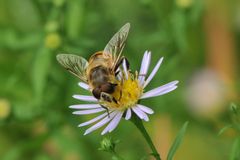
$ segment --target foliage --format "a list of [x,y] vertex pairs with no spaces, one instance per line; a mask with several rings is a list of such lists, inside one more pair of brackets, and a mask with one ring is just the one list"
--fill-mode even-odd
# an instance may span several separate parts
[[227,129],[232,128],[237,131],[238,135],[235,138],[233,142],[233,143],[230,155],[230,160],[236,160],[240,158],[240,150],[239,152],[240,146],[240,110],[238,106],[236,104],[232,103],[231,102],[230,109],[231,117],[232,121],[231,124],[227,125],[219,131],[219,135],[223,134]]
[[[131,29],[123,54],[129,59],[132,70],[137,70],[140,66],[140,61],[145,50],[152,50],[153,64],[157,62],[156,57],[164,56],[164,64],[160,69],[149,89],[175,79],[180,81],[179,89],[174,93],[142,102],[152,107],[155,113],[151,118],[149,123],[144,124],[153,138],[160,153],[166,151],[173,135],[175,135],[175,129],[188,119],[191,124],[188,128],[188,133],[184,138],[184,142],[174,157],[179,160],[184,159],[211,159],[226,160],[231,151],[229,147],[235,137],[231,135],[227,136],[216,137],[216,133],[222,121],[230,121],[223,110],[220,114],[211,119],[205,119],[205,117],[198,117],[192,114],[191,105],[187,102],[185,97],[190,80],[194,72],[210,66],[211,60],[207,59],[212,56],[208,55],[212,45],[207,30],[208,23],[206,15],[218,15],[215,9],[219,9],[223,15],[219,19],[230,25],[215,25],[210,32],[219,31],[213,37],[227,46],[217,45],[220,51],[235,45],[234,50],[239,54],[239,28],[238,3],[225,1],[208,3],[200,0],[174,0],[170,1],[162,0],[157,1],[151,0],[130,1],[126,0],[117,1],[75,0],[0,0],[0,7],[0,151],[0,159],[7,160],[20,160],[24,159],[40,160],[61,159],[78,160],[108,159],[109,155],[96,150],[102,138],[98,132],[83,137],[83,128],[77,128],[78,123],[85,121],[92,117],[76,117],[71,115],[71,110],[66,106],[82,103],[71,98],[73,94],[86,92],[76,86],[79,80],[66,72],[58,65],[55,57],[59,53],[69,53],[81,55],[87,59],[95,52],[103,49],[110,38],[125,22],[131,22]],[[118,128],[110,135],[121,140],[121,144],[118,149],[121,156],[131,160],[138,159],[148,154],[146,143],[136,131],[134,126],[126,122],[122,121]],[[229,102],[229,94],[239,98],[239,65],[235,65],[235,70],[231,72],[223,66],[234,64],[228,58],[232,56],[226,52],[227,57],[225,63],[219,62],[221,54],[214,57],[214,66],[230,86],[226,89],[234,92],[224,95]],[[231,155],[236,155],[239,150],[239,140],[235,140]],[[233,60],[239,59],[239,55],[235,54]],[[223,32],[219,29],[229,29],[229,32]],[[222,38],[221,35],[227,35],[231,38]],[[234,78],[227,76],[235,72]],[[202,139],[209,142],[206,147]],[[221,65],[216,67],[216,63]]]

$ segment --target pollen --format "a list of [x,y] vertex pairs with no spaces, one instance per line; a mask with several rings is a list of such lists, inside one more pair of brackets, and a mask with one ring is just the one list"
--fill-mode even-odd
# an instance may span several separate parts
[[137,78],[136,77],[138,76],[133,76],[130,72],[128,75],[129,78],[124,78],[118,81],[118,84],[113,94],[112,95],[116,101],[117,102],[105,102],[107,103],[106,106],[111,109],[112,108],[122,110],[124,110],[135,105],[138,101],[143,91],[142,86],[139,85],[139,82]]

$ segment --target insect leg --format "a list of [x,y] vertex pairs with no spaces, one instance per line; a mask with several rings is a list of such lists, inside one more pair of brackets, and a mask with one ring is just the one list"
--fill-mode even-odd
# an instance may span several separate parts
[[113,102],[117,103],[117,100],[111,95],[107,93],[103,92],[101,92],[100,100],[110,102],[110,103]]
[[[107,93],[103,92],[101,92],[100,101],[104,101],[113,102],[117,103],[117,101],[114,97]],[[109,117],[110,117],[109,114],[109,109],[106,107],[102,105],[101,106],[107,110],[108,116]]]
[[108,118],[110,118],[109,109],[106,107],[102,105],[100,106],[105,109],[106,109],[108,116]]

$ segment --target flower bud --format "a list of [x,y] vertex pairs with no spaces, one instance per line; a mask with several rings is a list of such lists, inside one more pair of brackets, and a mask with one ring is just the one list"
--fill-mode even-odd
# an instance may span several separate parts
[[0,119],[4,119],[8,117],[10,113],[11,107],[9,101],[5,99],[0,99]]
[[56,21],[50,21],[46,23],[45,28],[46,32],[56,32],[58,30],[59,26],[58,22]]
[[101,141],[99,150],[105,151],[108,152],[115,152],[115,148],[116,144],[120,141],[117,140],[117,141],[112,140],[112,138],[108,137],[106,137]]
[[193,2],[193,0],[176,0],[176,4],[179,8],[183,8],[183,9],[191,7],[191,6]]
[[53,4],[57,7],[61,7],[65,2],[65,0],[53,0]]
[[45,39],[45,46],[48,48],[52,49],[56,49],[60,46],[61,42],[61,38],[58,33],[51,33],[47,34],[47,35]]

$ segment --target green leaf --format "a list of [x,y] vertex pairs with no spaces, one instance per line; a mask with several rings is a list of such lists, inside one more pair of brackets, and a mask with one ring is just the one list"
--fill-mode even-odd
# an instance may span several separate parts
[[11,23],[18,29],[24,32],[28,33],[31,31],[37,31],[40,29],[41,25],[41,16],[37,6],[35,2],[34,4],[34,1],[28,0],[18,1],[20,0],[8,0],[7,3],[7,7],[10,17]]
[[238,160],[240,157],[240,138],[236,138],[238,139],[234,139],[236,140],[234,141],[230,156],[230,160]]
[[43,94],[47,80],[50,68],[51,63],[51,59],[52,53],[47,48],[41,47],[37,53],[36,51],[36,56],[34,62],[32,70],[33,86],[34,91],[36,100],[38,101],[38,100],[42,99]]
[[112,156],[112,160],[121,160],[116,156]]
[[[73,39],[79,38],[82,27],[82,23],[84,19],[84,12],[85,6],[84,8],[85,2],[85,0],[77,1],[79,0],[71,0],[73,1],[68,1],[67,5],[66,14],[66,31],[68,38],[72,40]],[[76,19],[77,16],[77,21]]]
[[190,21],[194,23],[198,23],[200,18],[201,18],[201,17],[203,13],[204,7],[204,5],[203,1],[199,0],[195,0],[192,6],[192,8],[190,12]]
[[6,28],[8,29],[1,29],[0,32],[1,37],[0,38],[0,47],[7,48],[11,50],[18,50],[16,51],[23,49],[27,49],[38,46],[42,41],[42,34],[37,32],[33,33],[27,33],[23,35],[19,34],[21,33],[16,31],[17,30]]
[[236,115],[238,115],[238,108],[236,104],[235,103],[231,103],[230,106],[232,112]]
[[218,136],[219,136],[228,129],[234,127],[231,125],[231,124],[224,127],[219,131]]
[[188,47],[188,45],[186,37],[187,33],[186,35],[187,28],[186,24],[186,17],[183,11],[179,10],[175,10],[172,14],[171,17],[171,21],[172,31],[174,38],[176,44],[181,53],[185,53]]
[[21,149],[18,145],[17,147],[14,147],[10,149],[7,153],[5,153],[1,159],[4,160],[12,160],[19,159],[21,154]]
[[188,125],[188,121],[184,123],[184,124],[178,133],[174,141],[174,142],[171,147],[168,154],[167,159],[168,160],[172,160],[175,153],[182,142],[182,140],[184,136]]

